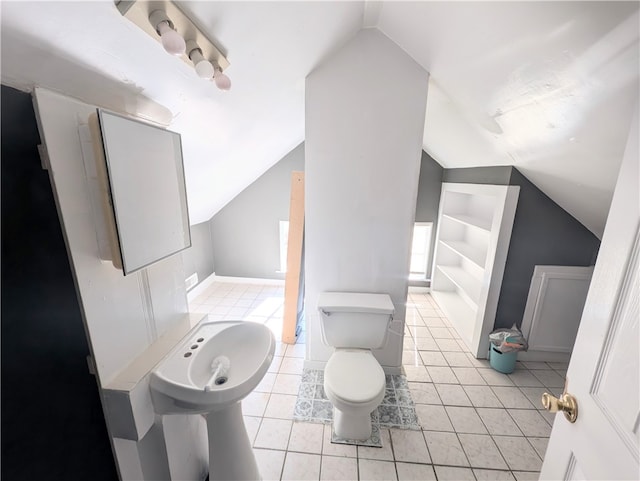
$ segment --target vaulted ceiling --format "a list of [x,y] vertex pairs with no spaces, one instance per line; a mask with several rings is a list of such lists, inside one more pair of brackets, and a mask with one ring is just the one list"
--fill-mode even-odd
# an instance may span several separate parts
[[205,221],[304,139],[304,83],[306,75],[362,28],[377,27],[430,73],[423,148],[446,168],[515,165],[537,186],[599,237],[602,233],[639,90],[640,24],[638,2],[245,2],[177,2],[208,33],[232,63],[226,72],[234,84],[229,92],[221,92],[210,82],[199,79],[187,64],[166,54],[158,43],[121,15],[112,2],[1,2],[1,83],[27,90],[40,85],[92,103],[136,111],[182,134],[190,211],[193,223]]

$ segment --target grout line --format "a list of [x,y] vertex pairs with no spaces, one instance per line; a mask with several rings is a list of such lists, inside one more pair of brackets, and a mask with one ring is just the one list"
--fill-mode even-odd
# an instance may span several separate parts
[[[461,467],[461,466],[434,464],[432,456],[426,440],[426,436],[424,428],[420,425],[420,431],[422,432],[425,443],[430,459],[431,463],[414,463],[412,464],[429,465],[432,467],[434,474],[437,480],[436,466],[442,466],[456,468],[469,469],[474,477],[476,477],[474,469],[491,469],[499,471],[510,472],[513,476],[513,471],[508,466],[501,451],[498,449],[501,456],[507,465],[508,469],[484,468],[474,468],[469,461],[468,456],[461,443],[459,437],[459,433],[454,429],[455,438],[460,445],[465,458],[469,464],[468,468]],[[531,410],[539,411],[538,409],[526,408],[507,408],[499,397],[495,392],[493,388],[496,387],[504,387],[502,386],[497,386],[487,383],[486,385],[477,385],[489,387],[490,392],[498,399],[498,403],[500,407],[490,407],[494,409],[504,409],[507,413],[518,429],[523,434],[522,436],[506,435],[495,435],[495,437],[505,436],[516,437],[523,437],[527,438],[527,442],[539,458],[543,458],[538,453],[528,437],[524,435],[520,427],[511,416],[508,409],[527,410],[533,411]],[[293,423],[295,421],[291,419],[286,419],[291,423],[287,442],[287,446],[283,453],[285,453],[280,474],[281,479],[283,475],[288,453],[297,451],[289,451],[289,444],[291,439]],[[395,448],[391,437],[391,428],[385,428],[389,433],[389,440],[391,455],[392,459],[393,459],[396,477],[399,477],[398,467],[397,463],[399,462],[396,458]],[[445,413],[451,424],[453,427],[453,424],[444,404],[435,386],[435,384],[432,379],[431,381],[426,383],[431,385],[435,391],[435,397],[441,404],[426,404],[433,406],[443,406]],[[415,299],[414,302],[417,303],[425,304],[424,309],[436,309],[437,307],[431,303],[430,298],[426,294],[424,300],[419,299],[414,294]],[[325,446],[325,441],[324,432],[329,425],[323,423],[323,437],[321,445],[320,462],[320,470],[318,476],[322,477],[322,459],[325,455],[323,453]],[[366,458],[361,458],[358,448],[356,446],[356,461],[357,479],[360,479],[361,474],[359,461]],[[405,339],[414,341],[414,349],[405,349],[405,350],[414,352],[419,351],[415,342],[416,338],[414,338],[410,330],[406,331]],[[477,411],[479,407],[469,399],[473,410],[480,419],[483,426],[486,428],[486,424]],[[462,384],[454,372],[455,379],[459,382],[453,384],[449,383],[444,383],[448,385],[456,385],[460,386],[467,396],[465,388],[466,384]],[[506,387],[517,387],[519,393],[523,396],[532,404],[528,397],[523,393],[525,392],[521,389],[526,386],[503,386]],[[260,421],[256,435],[257,439],[257,434],[262,426],[262,422],[266,417],[263,412]],[[427,373],[428,371],[420,356],[418,367],[422,367]],[[273,392],[273,387],[271,387],[271,391],[267,393],[269,398],[265,407],[265,413],[268,406],[269,401]],[[468,366],[454,366],[445,358],[447,365],[450,369],[454,367],[470,367]],[[470,359],[471,367],[479,373],[478,368],[480,366],[475,365]],[[460,351],[450,351],[453,352],[462,352],[468,357],[469,355],[465,348]],[[436,343],[437,351],[441,353],[449,351],[444,351]],[[548,388],[545,386],[540,389],[548,389],[552,392],[554,392],[554,388]],[[423,320],[424,320],[421,314],[416,310],[416,314]],[[527,372],[531,371],[522,365],[520,366]],[[450,329],[452,327],[445,322],[445,327]],[[549,366],[551,370],[562,376],[562,375]],[[278,375],[281,374],[279,367],[278,372],[272,374]],[[488,434],[493,440],[494,435]],[[282,357],[291,357],[289,356],[285,356],[286,350]],[[425,325],[426,326],[413,326],[416,327],[429,327]],[[410,381],[407,379],[408,382],[418,382],[416,381]],[[546,418],[545,417],[545,422],[549,423]],[[440,316],[439,319],[445,319]],[[414,405],[423,403],[414,403]],[[526,470],[518,470],[521,471],[528,471]],[[537,471],[529,471],[532,472],[539,472]],[[432,332],[429,329],[428,332]]]
[[280,470],[279,480],[283,480],[282,479],[284,472],[284,468],[287,460],[288,450],[285,450],[281,469]]

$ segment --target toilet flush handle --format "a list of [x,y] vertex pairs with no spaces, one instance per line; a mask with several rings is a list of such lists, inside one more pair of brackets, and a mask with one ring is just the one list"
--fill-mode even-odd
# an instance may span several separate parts
[[[403,335],[403,331],[399,332],[393,329],[394,321],[392,316],[389,317],[391,317],[390,322],[388,327],[388,331],[398,336],[402,336]],[[395,324],[401,324],[399,322]]]
[[321,313],[327,316],[331,316],[331,312],[325,311],[324,309],[320,309]]

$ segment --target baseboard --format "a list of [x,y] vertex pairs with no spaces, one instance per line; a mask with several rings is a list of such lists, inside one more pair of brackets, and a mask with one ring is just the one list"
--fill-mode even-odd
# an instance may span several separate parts
[[520,351],[518,354],[518,361],[545,362],[567,362],[570,360],[571,354],[567,353],[544,351],[540,351],[530,350],[528,351]]
[[206,290],[216,279],[215,273],[213,273],[204,279],[189,291],[187,293],[187,298],[189,302],[191,302]]
[[305,358],[303,366],[305,370],[306,369],[319,370],[324,370],[324,368],[326,364],[326,362],[322,361],[318,361],[306,360]]
[[411,286],[410,284],[409,289],[409,293],[430,293],[431,291],[431,287],[417,286]]
[[382,366],[384,373],[390,375],[405,375],[404,371],[402,367],[403,366]]
[[284,279],[277,279],[255,278],[236,277],[228,276],[215,276],[217,282],[223,282],[245,284],[264,284],[271,285],[284,286]]
[[214,272],[203,280],[187,293],[187,298],[189,302],[191,302],[215,282],[235,283],[242,284],[262,284],[278,286],[284,286],[284,280],[274,279],[250,278],[223,276],[217,276]]

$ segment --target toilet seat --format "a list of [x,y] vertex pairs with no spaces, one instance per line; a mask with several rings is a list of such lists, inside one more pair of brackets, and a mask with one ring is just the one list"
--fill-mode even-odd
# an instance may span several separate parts
[[328,396],[332,395],[346,404],[365,404],[374,401],[380,402],[381,398],[384,394],[385,382],[385,375],[383,369],[370,351],[365,349],[340,349],[335,351],[325,366],[324,377],[325,390]]

